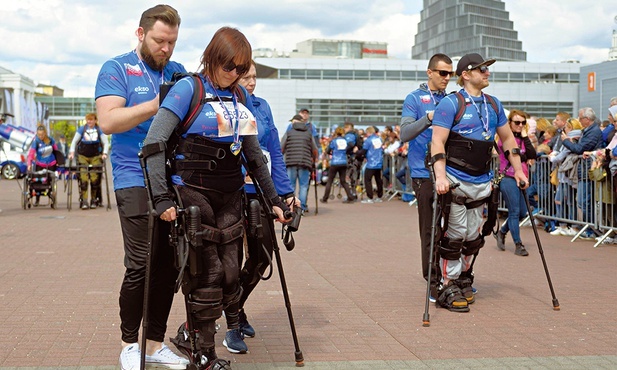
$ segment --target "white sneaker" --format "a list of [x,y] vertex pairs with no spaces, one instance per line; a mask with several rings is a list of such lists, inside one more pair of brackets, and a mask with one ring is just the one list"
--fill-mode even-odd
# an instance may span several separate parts
[[560,227],[556,227],[555,230],[551,231],[550,234],[553,235],[565,235],[562,233],[564,230],[563,228],[559,226]]
[[616,244],[617,242],[617,238],[606,237],[602,242],[602,244]]
[[384,201],[380,198],[378,197],[374,199],[374,203],[380,203]]
[[140,370],[141,354],[140,349],[138,343],[132,343],[123,348],[121,352],[119,360],[121,369],[124,370]]
[[361,203],[366,204],[370,204],[374,203],[374,200],[372,199],[365,199],[361,201]]
[[561,235],[566,236],[573,236],[577,234],[577,231],[576,231],[569,227],[565,227],[567,228],[563,228],[561,232]]
[[161,349],[155,352],[152,356],[146,355],[146,364],[151,366],[155,366],[161,368],[184,370],[189,363],[187,359],[179,356],[170,350],[168,346],[163,343]]

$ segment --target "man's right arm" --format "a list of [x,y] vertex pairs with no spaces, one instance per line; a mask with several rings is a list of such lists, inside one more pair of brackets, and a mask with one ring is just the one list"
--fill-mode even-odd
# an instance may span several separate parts
[[403,142],[407,142],[413,140],[425,130],[431,126],[432,122],[428,120],[426,115],[421,116],[418,107],[417,100],[411,92],[406,98],[403,107],[400,129],[401,127],[400,135],[400,140]]
[[96,99],[96,106],[99,119],[99,125],[105,134],[110,134],[126,132],[155,115],[158,110],[159,104],[158,99],[158,95],[152,100],[130,107],[126,107],[126,99],[123,97],[111,95],[103,96]]

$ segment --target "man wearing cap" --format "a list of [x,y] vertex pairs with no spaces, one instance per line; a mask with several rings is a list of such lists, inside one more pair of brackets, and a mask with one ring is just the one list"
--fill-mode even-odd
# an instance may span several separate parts
[[[459,92],[444,97],[435,109],[432,122],[433,130],[431,145],[431,161],[434,167],[435,177],[435,187],[438,194],[447,194],[447,198],[451,198],[448,218],[444,220],[444,231],[439,248],[442,276],[437,299],[439,305],[455,312],[469,312],[469,305],[475,301],[472,291],[473,276],[470,272],[473,260],[485,242],[480,232],[483,220],[482,214],[484,206],[492,191],[492,181],[491,160],[496,134],[501,138],[504,151],[514,169],[514,177],[518,185],[525,189],[528,185],[528,180],[523,171],[514,136],[507,125],[507,119],[502,106],[498,99],[486,95],[481,91],[488,86],[490,73],[488,67],[494,63],[494,59],[484,60],[478,53],[464,55],[458,62],[456,71],[457,83],[463,87]],[[463,103],[459,114],[459,100]]]
[[310,179],[310,175],[313,165],[317,161],[318,155],[318,150],[310,132],[301,115],[295,115],[291,120],[291,127],[284,135],[281,141],[281,147],[287,168],[287,173],[294,189],[297,182],[299,185],[299,197],[301,204],[303,213],[308,212],[308,206],[307,202]]

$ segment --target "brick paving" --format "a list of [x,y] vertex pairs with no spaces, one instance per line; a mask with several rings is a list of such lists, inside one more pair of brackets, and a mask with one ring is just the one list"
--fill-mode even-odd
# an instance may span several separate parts
[[[481,252],[475,265],[478,294],[469,314],[456,314],[430,305],[430,327],[422,327],[425,286],[421,273],[416,208],[398,200],[376,204],[343,204],[337,199],[319,205],[319,215],[304,216],[293,252],[281,250],[299,341],[307,369],[383,369],[476,368],[617,369],[616,278],[617,248],[607,244],[594,249],[592,240],[571,243],[567,237],[539,234],[561,311],[552,310],[551,296],[531,228],[522,228],[522,238],[530,253],[529,257],[514,256],[512,239],[507,238],[507,252],[500,252],[491,237]],[[19,183],[0,179],[0,330],[0,369],[52,368],[81,369],[117,369],[120,342],[118,294],[123,272],[121,235],[116,207],[82,211],[76,208],[75,197],[72,212],[66,209],[67,198],[59,182],[59,208],[40,207],[22,211]],[[219,356],[230,360],[234,369],[294,369],[294,349],[276,268],[271,280],[260,283],[246,305],[248,317],[258,336],[246,339],[251,353],[233,356],[221,345],[222,335],[217,335]],[[168,336],[172,336],[184,317],[183,296],[177,294],[170,318]],[[314,194],[311,188],[310,207],[314,211]]]

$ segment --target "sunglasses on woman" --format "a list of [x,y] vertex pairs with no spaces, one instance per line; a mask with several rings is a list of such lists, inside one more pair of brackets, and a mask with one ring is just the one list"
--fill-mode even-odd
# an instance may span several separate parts
[[524,125],[526,124],[526,120],[520,121],[512,120],[511,122],[515,124],[516,125]]
[[232,61],[230,61],[230,62],[223,66],[222,68],[224,72],[228,73],[234,70],[235,69],[237,74],[240,75],[244,74],[249,68],[249,66],[243,65],[237,65]]

